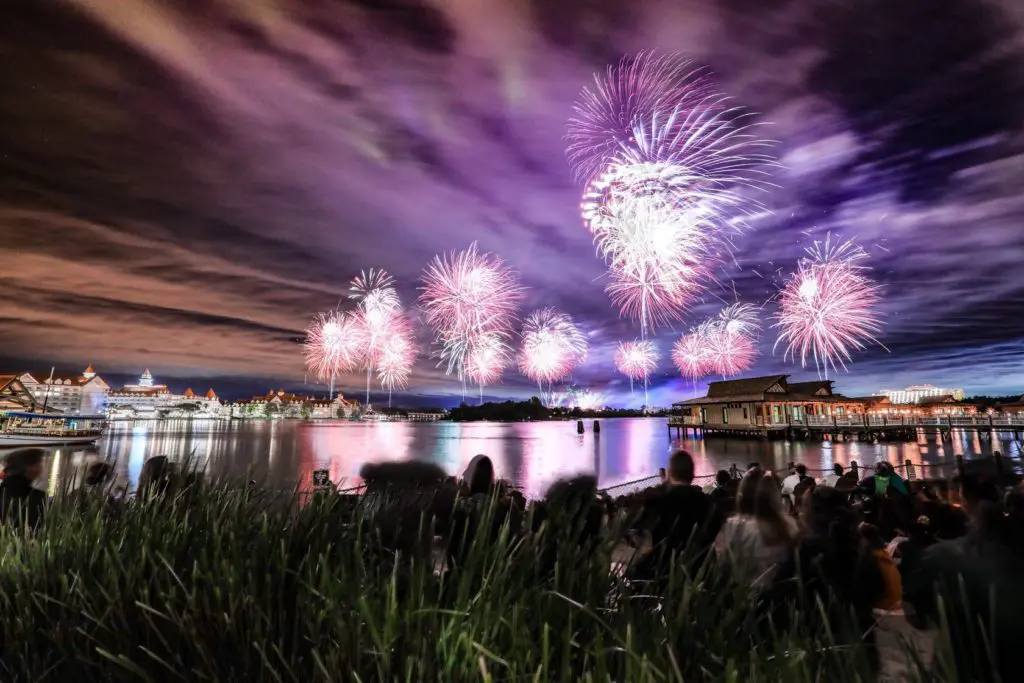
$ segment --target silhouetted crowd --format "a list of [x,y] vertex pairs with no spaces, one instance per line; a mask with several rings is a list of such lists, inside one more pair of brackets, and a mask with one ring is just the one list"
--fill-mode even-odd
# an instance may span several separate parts
[[[719,471],[709,491],[694,485],[694,460],[686,451],[671,455],[658,486],[613,499],[599,492],[593,476],[556,482],[542,500],[529,502],[506,481],[498,480],[490,458],[475,456],[461,477],[448,477],[433,464],[393,463],[366,466],[361,474],[367,485],[357,504],[385,543],[401,548],[442,543],[444,573],[458,572],[476,544],[493,544],[504,534],[524,534],[548,526],[560,531],[538,549],[534,569],[540,574],[556,571],[560,550],[586,551],[610,540],[617,543],[622,570],[639,592],[672,601],[669,577],[680,572],[744,589],[761,629],[786,629],[793,614],[871,644],[878,615],[902,612],[914,627],[930,630],[940,623],[950,639],[961,680],[1015,679],[1021,666],[1016,651],[1024,633],[1019,617],[1024,605],[1024,492],[1015,480],[962,473],[947,486],[905,481],[888,463],[881,463],[864,479],[838,465],[820,481],[808,476],[805,466],[796,465],[784,476],[753,462],[744,473]],[[41,475],[43,451],[28,449],[8,455],[0,488],[0,514],[6,522],[38,528],[46,508],[46,496],[30,484]],[[136,497],[142,500],[168,494],[172,480],[183,481],[171,462],[159,456],[145,462]],[[89,468],[78,496],[103,488],[111,480],[111,466],[98,462]],[[124,501],[109,496],[112,515]],[[421,522],[428,511],[435,522],[426,530]],[[978,661],[979,646],[991,655]]]
[[[744,474],[719,471],[709,492],[694,485],[694,461],[686,451],[672,454],[660,485],[614,499],[600,494],[592,476],[557,482],[542,500],[529,504],[505,482],[497,481],[490,459],[477,455],[461,479],[447,482],[459,491],[445,536],[448,572],[456,571],[472,544],[493,542],[503,530],[554,523],[569,531],[568,542],[585,551],[606,539],[609,533],[621,533],[620,544],[627,549],[624,571],[639,592],[669,600],[667,576],[681,570],[704,580],[745,587],[764,633],[785,629],[796,610],[803,620],[872,644],[878,617],[902,614],[917,629],[934,630],[940,623],[949,635],[961,680],[1015,680],[1023,662],[1015,653],[1024,633],[1018,616],[1024,609],[1024,519],[1024,492],[1015,481],[963,473],[944,485],[905,481],[888,463],[880,463],[866,476],[837,464],[831,473],[815,481],[801,464],[782,476],[753,462]],[[536,561],[541,570],[553,568],[558,548],[542,549]],[[369,489],[378,484],[369,472]]]

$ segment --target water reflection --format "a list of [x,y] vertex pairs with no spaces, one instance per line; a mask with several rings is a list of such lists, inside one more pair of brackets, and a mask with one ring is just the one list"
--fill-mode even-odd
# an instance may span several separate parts
[[652,475],[664,465],[672,448],[682,447],[693,452],[698,475],[711,475],[734,464],[743,469],[752,462],[779,469],[791,461],[804,462],[809,468],[827,470],[836,462],[847,465],[854,460],[867,467],[882,459],[894,462],[932,463],[989,454],[996,449],[1007,455],[1020,456],[1020,447],[1004,436],[973,432],[955,432],[949,441],[938,441],[934,435],[919,435],[917,442],[872,444],[853,441],[793,442],[690,437],[671,442],[663,419],[601,420],[601,433],[595,434],[589,420],[584,435],[576,434],[576,422],[506,423],[323,423],[280,421],[239,422],[185,421],[115,423],[93,450],[70,446],[52,450],[44,487],[56,490],[61,484],[74,486],[76,470],[98,458],[113,462],[121,484],[134,489],[146,458],[165,454],[173,461],[193,460],[214,476],[240,480],[252,479],[281,488],[308,485],[315,469],[329,469],[332,481],[357,485],[363,463],[417,459],[432,462],[452,474],[460,474],[473,456],[481,452],[493,458],[498,475],[521,487],[529,497],[540,496],[556,479],[580,473],[596,473],[602,488]]

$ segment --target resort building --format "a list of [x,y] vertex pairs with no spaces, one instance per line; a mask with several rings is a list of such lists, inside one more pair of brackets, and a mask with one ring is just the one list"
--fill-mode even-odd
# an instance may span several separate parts
[[124,385],[121,389],[109,391],[107,395],[108,415],[113,418],[193,417],[202,418],[220,417],[222,410],[221,402],[212,388],[202,395],[195,394],[190,387],[182,393],[175,393],[165,384],[156,384],[149,370],[145,368],[137,383]]
[[751,427],[780,426],[803,423],[809,416],[844,416],[864,413],[866,405],[865,400],[846,397],[833,392],[831,380],[788,383],[788,374],[753,378],[713,382],[709,384],[707,396],[672,404],[685,417],[693,418],[696,423],[710,426]]
[[976,406],[956,399],[951,395],[924,397],[915,404],[899,405],[886,396],[848,397],[834,392],[832,380],[789,382],[789,375],[772,375],[763,377],[713,382],[709,384],[707,396],[672,404],[687,424],[704,426],[710,429],[760,431],[798,425],[825,424],[834,419],[840,421],[856,417],[943,416],[970,416],[977,413]]
[[878,393],[885,396],[894,404],[918,404],[924,399],[939,397],[951,397],[956,401],[962,401],[965,396],[962,388],[943,388],[928,384],[910,386],[901,390],[882,389]]
[[70,414],[95,415],[103,413],[106,407],[106,399],[109,388],[108,384],[96,374],[90,364],[80,375],[66,375],[51,373],[45,376],[26,372],[18,375],[18,380],[33,396],[40,405],[39,412],[46,412]]
[[308,396],[301,396],[280,390],[276,391],[270,390],[267,394],[237,401],[231,404],[225,412],[232,418],[238,419],[255,418],[298,418],[321,419],[341,417],[351,417],[358,407],[358,402],[347,400],[339,393],[333,400]]

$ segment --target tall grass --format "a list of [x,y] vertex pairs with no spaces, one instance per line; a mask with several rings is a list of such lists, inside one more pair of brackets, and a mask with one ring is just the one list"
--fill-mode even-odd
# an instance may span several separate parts
[[396,531],[334,496],[318,496],[299,507],[294,496],[210,487],[139,504],[122,514],[108,515],[99,501],[74,501],[50,508],[44,527],[31,537],[8,528],[0,532],[0,681],[232,681],[290,683],[341,681],[724,681],[866,681],[874,678],[867,652],[845,629],[830,628],[811,605],[792,615],[785,632],[761,619],[744,592],[717,582],[707,566],[674,570],[660,589],[664,602],[628,585],[611,569],[611,541],[580,550],[570,530],[554,522],[535,533],[515,533],[495,519],[493,535],[469,547],[453,571],[443,572],[431,547],[429,522]]

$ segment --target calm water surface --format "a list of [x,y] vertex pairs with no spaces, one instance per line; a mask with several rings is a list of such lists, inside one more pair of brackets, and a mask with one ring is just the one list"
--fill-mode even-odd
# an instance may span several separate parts
[[500,476],[511,480],[530,497],[539,497],[557,478],[580,473],[596,473],[603,488],[656,474],[673,448],[682,446],[694,453],[698,475],[710,475],[735,463],[742,468],[753,461],[777,468],[791,461],[803,462],[810,468],[830,468],[833,462],[871,464],[883,458],[891,462],[938,463],[962,455],[967,458],[991,454],[994,448],[1006,455],[1020,456],[1020,446],[1007,437],[993,441],[975,432],[954,433],[952,441],[937,442],[935,436],[920,436],[917,443],[795,442],[710,438],[670,440],[664,419],[602,419],[600,434],[593,434],[591,420],[584,435],[576,434],[576,422],[504,423],[376,423],[277,421],[154,421],[114,422],[96,446],[98,453],[80,447],[52,449],[47,483],[52,492],[63,482],[73,482],[82,464],[98,457],[115,462],[119,477],[133,489],[145,459],[163,454],[177,461],[192,458],[214,476],[256,480],[280,488],[308,485],[315,469],[329,469],[332,481],[357,485],[361,466],[368,462],[419,460],[436,463],[451,474],[461,473],[472,457],[480,452],[491,457]]

